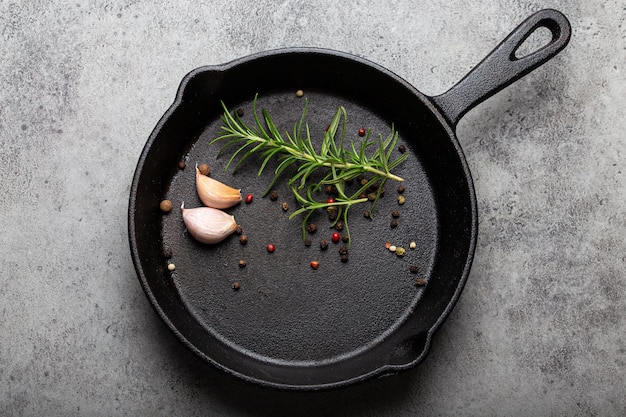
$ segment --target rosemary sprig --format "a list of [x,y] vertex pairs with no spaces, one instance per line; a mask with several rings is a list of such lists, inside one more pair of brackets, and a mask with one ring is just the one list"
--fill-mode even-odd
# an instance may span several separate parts
[[[262,174],[270,160],[276,157],[278,164],[274,171],[274,176],[264,195],[269,193],[281,175],[290,167],[296,167],[287,182],[301,207],[290,215],[290,219],[300,214],[305,214],[302,225],[303,239],[306,235],[306,223],[315,210],[332,207],[337,210],[337,216],[332,228],[339,219],[343,220],[348,238],[349,232],[347,218],[348,210],[355,204],[370,201],[359,196],[373,184],[378,184],[378,191],[370,209],[373,210],[385,183],[389,179],[402,182],[402,178],[390,172],[407,158],[409,154],[403,154],[392,160],[392,152],[398,140],[398,134],[393,127],[391,132],[385,139],[380,134],[377,140],[371,139],[369,129],[361,142],[356,145],[352,140],[347,150],[345,144],[347,118],[346,109],[342,106],[338,107],[317,151],[312,141],[309,126],[306,120],[308,105],[307,99],[300,120],[294,124],[292,132],[281,133],[269,114],[265,109],[261,110],[261,119],[257,110],[257,94],[253,102],[254,126],[248,126],[236,113],[232,114],[223,102],[222,126],[220,134],[210,143],[225,142],[218,153],[220,154],[233,145],[238,146],[226,165],[227,169],[237,161],[233,170],[237,170],[246,159],[259,151],[262,159],[258,174]],[[320,202],[313,197],[325,185],[333,185],[337,191],[337,198],[331,203],[326,201]],[[345,183],[362,174],[369,174],[369,180],[354,193],[347,194]],[[323,175],[322,179],[309,184],[312,175],[319,172]]]

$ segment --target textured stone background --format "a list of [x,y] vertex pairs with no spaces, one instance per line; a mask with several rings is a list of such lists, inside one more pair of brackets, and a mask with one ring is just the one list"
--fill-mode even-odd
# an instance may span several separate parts
[[[0,238],[0,415],[22,416],[125,415],[201,416],[306,415],[378,416],[455,415],[531,416],[540,415],[597,416],[626,415],[626,241],[626,136],[626,7],[621,0],[582,1],[363,1],[147,1],[143,0],[74,2],[0,1],[0,215],[4,226]],[[154,313],[136,279],[128,248],[126,222],[129,188],[138,156],[155,123],[171,103],[181,78],[194,67],[225,62],[250,53],[285,46],[321,46],[357,54],[387,67],[427,94],[441,93],[454,84],[524,18],[545,6],[560,9],[570,18],[574,34],[567,49],[550,62],[471,111],[458,125],[458,134],[474,176],[479,207],[480,235],[473,269],[460,302],[436,338],[429,359],[411,372],[339,391],[307,394],[266,391],[234,380],[199,362],[179,344]]]

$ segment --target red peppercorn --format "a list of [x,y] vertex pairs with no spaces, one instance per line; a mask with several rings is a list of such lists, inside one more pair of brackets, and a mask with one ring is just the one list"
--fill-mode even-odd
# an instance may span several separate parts
[[268,253],[273,253],[275,250],[275,245],[271,244],[268,244],[266,247]]
[[327,199],[327,203],[330,204],[334,203],[335,201],[336,200],[332,197],[330,197]]
[[341,238],[341,235],[337,232],[333,232],[331,236],[331,238],[332,242],[337,243],[338,243]]
[[245,203],[247,204],[251,203],[253,199],[253,195],[251,194],[247,194],[245,198]]
[[360,137],[364,137],[366,133],[366,129],[364,128],[359,128],[358,133],[358,134]]

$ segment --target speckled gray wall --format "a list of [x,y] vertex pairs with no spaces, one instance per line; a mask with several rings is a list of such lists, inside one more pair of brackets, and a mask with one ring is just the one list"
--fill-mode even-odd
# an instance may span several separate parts
[[[626,415],[626,285],[625,108],[626,102],[626,6],[620,1],[383,1],[209,1],[98,1],[66,3],[56,1],[0,2],[0,211],[4,226],[0,243],[0,415],[229,415],[357,415],[362,416],[465,415],[532,416],[539,415],[602,416]],[[385,66],[427,94],[440,94],[461,78],[524,18],[545,6],[560,9],[570,18],[574,32],[569,46],[553,60],[468,113],[456,129],[474,177],[479,209],[479,238],[473,269],[458,305],[436,337],[429,359],[411,372],[339,391],[311,394],[266,391],[235,381],[200,363],[178,343],[153,312],[136,279],[127,244],[126,214],[130,184],[137,159],[151,130],[172,101],[181,78],[194,67],[226,62],[253,52],[287,46],[320,46],[356,54]]]

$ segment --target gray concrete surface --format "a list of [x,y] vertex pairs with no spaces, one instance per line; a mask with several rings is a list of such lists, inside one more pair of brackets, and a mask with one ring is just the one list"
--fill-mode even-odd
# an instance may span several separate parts
[[[4,228],[0,236],[0,416],[160,415],[167,416],[339,415],[346,416],[626,416],[626,241],[626,117],[626,8],[620,0],[581,1],[355,1],[133,1],[99,0],[80,2],[3,0],[0,4],[0,213]],[[136,278],[129,252],[126,223],[129,188],[137,159],[151,130],[172,101],[181,78],[194,67],[225,62],[254,52],[286,46],[320,46],[357,54],[387,67],[429,95],[447,90],[529,14],[544,7],[558,8],[570,18],[574,33],[569,47],[552,61],[471,111],[458,125],[458,135],[474,175],[479,207],[480,233],[474,266],[461,300],[437,336],[428,360],[408,373],[338,391],[304,394],[268,391],[231,379],[197,360],[184,349],[153,312]]]

